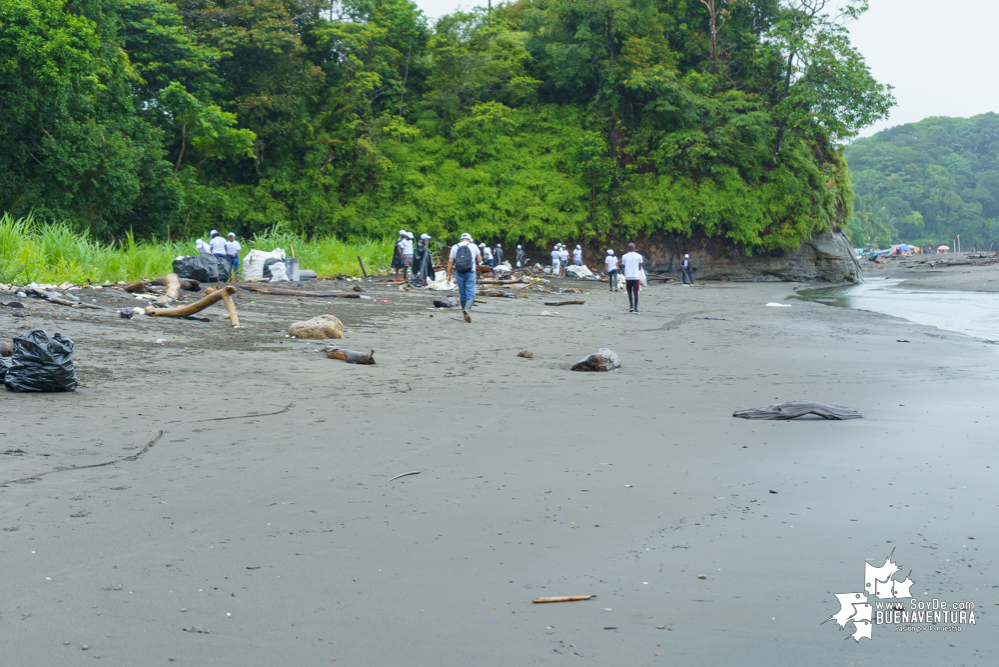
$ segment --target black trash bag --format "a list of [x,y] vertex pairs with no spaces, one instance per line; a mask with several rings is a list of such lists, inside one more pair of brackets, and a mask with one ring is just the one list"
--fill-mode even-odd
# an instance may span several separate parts
[[58,333],[51,337],[43,330],[35,330],[13,339],[14,350],[10,367],[7,371],[4,381],[7,390],[17,392],[75,392],[78,382],[72,358],[74,347],[74,342]]
[[228,282],[231,270],[231,261],[227,255],[226,258],[221,258],[213,256],[216,261],[217,265],[218,282]]
[[262,274],[264,278],[271,278],[272,274],[270,270],[270,266],[276,263],[283,263],[285,260],[274,258],[269,258],[264,261],[263,272]]
[[219,282],[219,269],[220,259],[208,253],[200,253],[199,255],[183,257],[174,260],[173,265],[174,272],[179,278],[184,279],[196,280],[203,283],[214,283]]
[[6,358],[0,356],[0,382],[3,382],[10,367],[10,361]]

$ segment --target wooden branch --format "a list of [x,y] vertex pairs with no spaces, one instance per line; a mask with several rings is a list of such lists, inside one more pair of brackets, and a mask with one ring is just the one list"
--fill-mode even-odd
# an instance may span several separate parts
[[223,292],[223,300],[227,309],[229,318],[232,326],[235,328],[239,328],[239,319],[233,299],[227,292]]
[[373,357],[374,349],[367,353],[363,353],[335,346],[331,346],[325,349],[327,358],[342,360],[352,364],[372,365],[376,362]]
[[732,416],[747,419],[782,420],[788,420],[811,414],[830,420],[840,420],[859,419],[863,417],[860,413],[850,408],[841,405],[821,403],[812,401],[792,401],[784,403],[771,405],[764,408],[759,408],[737,411]]
[[531,601],[535,604],[583,601],[598,597],[595,595],[584,595],[582,596],[568,596],[542,597],[536,598]]
[[219,291],[214,291],[193,304],[184,307],[167,309],[165,308],[146,308],[145,313],[150,316],[183,317],[197,313],[211,305],[223,299],[226,294],[230,296],[236,292],[236,288],[232,286],[227,286]]
[[310,297],[323,298],[360,298],[360,294],[354,292],[336,291],[311,291],[297,290],[240,285],[241,288],[255,293],[288,296]]
[[544,305],[547,306],[554,306],[577,305],[582,305],[586,302],[582,300],[567,300],[569,301],[551,302],[545,302]]
[[179,298],[179,294],[181,287],[179,279],[175,273],[171,273],[165,277],[166,283],[166,288],[165,292],[168,297],[175,300]]

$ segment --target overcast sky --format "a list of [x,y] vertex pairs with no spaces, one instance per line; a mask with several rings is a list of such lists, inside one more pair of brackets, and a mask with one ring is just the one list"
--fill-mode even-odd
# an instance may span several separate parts
[[[999,88],[993,78],[999,69],[999,52],[996,47],[996,29],[999,24],[999,0],[870,0],[871,10],[858,22],[850,25],[854,44],[866,58],[874,75],[879,81],[893,85],[898,103],[888,120],[866,130],[863,134],[868,135],[887,127],[917,121],[930,116],[971,116],[991,111],[999,112]],[[434,18],[461,8],[468,8],[486,3],[467,0],[415,0],[429,18]]]

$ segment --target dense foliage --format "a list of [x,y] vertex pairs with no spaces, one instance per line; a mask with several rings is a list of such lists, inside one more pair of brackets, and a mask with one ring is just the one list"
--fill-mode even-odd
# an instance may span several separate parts
[[874,81],[841,24],[866,10],[866,0],[838,2],[846,13],[829,17],[823,0],[529,0],[442,17],[432,27],[408,0],[0,0],[0,211],[63,220],[95,237],[200,235],[211,226],[247,235],[274,228],[301,235],[385,236],[405,227],[452,239],[459,230],[506,242],[591,241],[635,235],[721,239],[724,244],[765,251],[794,247],[817,230],[830,228],[849,211],[852,194],[838,143],[885,114],[893,102],[888,88]]
[[962,249],[999,245],[999,114],[989,113],[967,119],[935,117],[885,130],[871,137],[857,140],[845,152],[851,171],[854,189],[859,198],[847,231],[857,246],[884,245],[899,241],[915,244],[950,244],[960,234]]

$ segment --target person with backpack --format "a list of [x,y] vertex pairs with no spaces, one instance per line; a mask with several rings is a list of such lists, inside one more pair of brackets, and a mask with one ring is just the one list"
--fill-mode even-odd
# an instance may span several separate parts
[[630,307],[629,312],[638,313],[638,306],[641,276],[644,260],[643,256],[636,251],[636,245],[633,243],[628,243],[629,252],[622,257],[622,263],[624,267],[624,274],[629,302]]
[[481,256],[478,249],[472,241],[471,235],[467,233],[462,233],[460,242],[451,247],[447,268],[448,278],[453,278],[457,282],[464,320],[471,324],[470,312],[475,300],[476,274],[476,265],[481,262]]
[[688,278],[690,285],[693,285],[692,270],[689,254],[685,254],[682,263],[682,278],[684,287],[688,285]]

